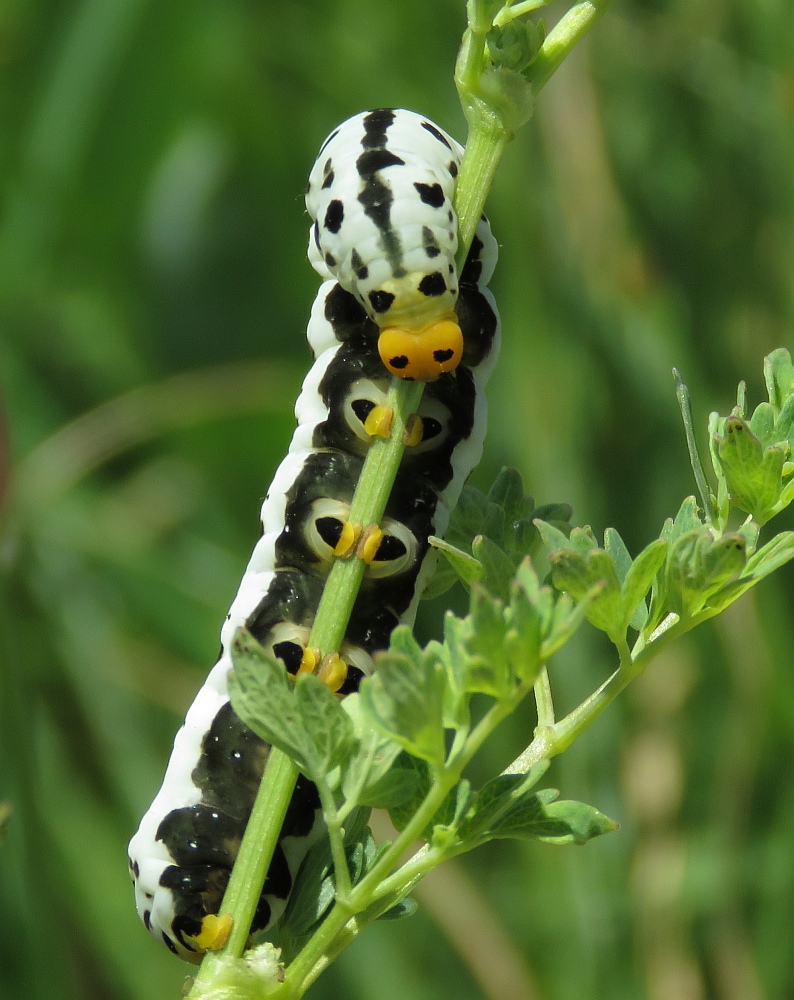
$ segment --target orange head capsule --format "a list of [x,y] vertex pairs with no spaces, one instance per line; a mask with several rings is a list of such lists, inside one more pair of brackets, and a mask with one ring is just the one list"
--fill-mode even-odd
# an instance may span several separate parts
[[456,319],[448,317],[416,331],[398,327],[388,327],[382,330],[378,342],[379,353],[384,364],[391,373],[397,377],[424,382],[436,381],[443,373],[454,371],[460,363],[463,350],[463,337]]

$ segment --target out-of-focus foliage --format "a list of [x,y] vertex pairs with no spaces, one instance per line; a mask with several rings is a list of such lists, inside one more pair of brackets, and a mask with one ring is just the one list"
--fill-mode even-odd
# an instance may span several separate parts
[[[464,20],[463,0],[255,4],[244,0],[9,0],[0,11],[0,176],[0,361],[8,453],[15,468],[4,533],[0,693],[0,784],[4,837],[0,843],[0,994],[4,1000],[163,1000],[177,996],[187,968],[152,943],[135,918],[125,859],[125,843],[158,786],[174,731],[216,652],[218,630],[257,532],[257,506],[291,436],[291,405],[308,359],[303,332],[317,282],[306,260],[302,189],[319,143],[334,124],[363,107],[398,105],[420,109],[463,138],[451,71]],[[676,364],[692,390],[698,427],[710,409],[729,410],[738,378],[760,399],[762,356],[790,342],[794,301],[794,6],[778,2],[620,0],[544,90],[534,119],[507,152],[488,207],[503,253],[494,284],[505,328],[504,356],[491,385],[491,431],[480,484],[504,463],[518,466],[538,503],[573,502],[578,522],[617,526],[631,553],[640,551],[692,487],[670,370]],[[622,821],[622,831],[582,849],[496,843],[426,886],[419,915],[373,928],[316,986],[317,997],[478,997],[610,1000],[788,1000],[794,992],[794,695],[791,570],[669,653],[551,770],[555,785]],[[608,659],[599,636],[591,631],[554,663],[554,689],[573,704],[602,680]],[[527,743],[534,721],[528,712],[515,722],[511,745],[490,748],[497,767]],[[435,632],[442,597],[427,607],[419,629],[422,640]]]

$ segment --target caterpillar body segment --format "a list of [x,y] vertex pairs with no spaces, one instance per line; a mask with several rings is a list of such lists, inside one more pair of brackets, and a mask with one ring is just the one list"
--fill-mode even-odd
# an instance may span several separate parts
[[[454,272],[457,221],[448,217],[461,148],[433,124],[413,112],[380,110],[356,116],[329,137],[312,172],[307,199],[310,213],[324,222],[332,201],[343,201],[343,221],[326,247],[324,226],[313,225],[309,256],[324,279],[312,309],[307,334],[314,360],[295,406],[297,426],[287,455],[277,470],[261,509],[262,531],[221,632],[221,653],[177,734],[163,784],[129,846],[129,860],[139,916],[153,936],[182,958],[194,963],[229,930],[222,920],[215,921],[270,749],[232,711],[227,688],[232,636],[242,625],[294,675],[315,665],[314,652],[306,649],[325,578],[335,558],[365,558],[365,576],[337,659],[328,664],[326,682],[342,695],[355,691],[399,622],[412,623],[421,591],[433,570],[434,554],[428,547],[429,534],[443,534],[463,483],[480,458],[486,422],[484,386],[498,353],[500,333],[496,307],[484,284],[493,272],[497,246],[483,217],[460,279]],[[432,369],[383,520],[363,537],[348,521],[349,507],[371,440],[391,433],[386,397],[391,376],[378,351],[389,309],[418,336],[436,321],[451,315],[462,339],[455,371]],[[268,928],[281,916],[302,859],[323,831],[317,790],[300,776],[252,925],[253,934]],[[426,303],[415,296],[422,276],[443,257],[447,263],[444,295],[432,296],[443,311],[433,319]],[[389,278],[396,299],[386,311],[376,310],[372,295]]]
[[322,276],[335,278],[343,289],[352,293],[379,329],[379,355],[392,375],[428,382],[457,369],[462,359],[464,338],[455,310],[460,287],[454,258],[457,250],[457,219],[451,202],[463,148],[430,121],[410,112],[382,109],[358,115],[343,124],[326,142],[311,173],[305,202],[313,221],[309,245],[309,258]]

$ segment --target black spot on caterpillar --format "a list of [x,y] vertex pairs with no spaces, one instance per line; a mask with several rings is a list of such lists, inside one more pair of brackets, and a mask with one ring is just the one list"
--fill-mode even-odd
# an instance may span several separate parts
[[[270,749],[233,713],[227,691],[232,635],[242,624],[293,673],[300,665],[322,589],[371,438],[366,420],[384,403],[390,378],[379,353],[383,314],[420,332],[443,316],[452,316],[463,340],[453,370],[433,369],[419,408],[421,436],[405,453],[381,528],[385,533],[362,585],[339,653],[348,670],[338,694],[354,692],[399,622],[412,623],[421,591],[434,566],[427,535],[443,533],[466,477],[479,459],[485,427],[484,385],[498,353],[499,327],[494,301],[485,287],[496,260],[496,244],[483,220],[457,287],[437,284],[454,259],[458,235],[450,201],[462,149],[435,126],[411,112],[383,109],[355,116],[329,135],[311,175],[306,202],[313,220],[308,255],[324,280],[315,300],[307,332],[315,360],[296,405],[297,426],[288,455],[279,467],[262,508],[262,532],[221,632],[221,656],[197,696],[177,737],[162,786],[130,844],[129,859],[139,915],[152,935],[185,960],[198,962],[203,952],[196,939],[207,915],[217,913]],[[317,790],[302,776],[296,787],[253,922],[253,933],[268,928],[282,913],[302,859],[322,831]],[[417,363],[411,350],[404,354],[408,377]],[[427,354],[450,351],[445,343],[432,342]],[[429,203],[420,196],[426,189],[434,192]]]

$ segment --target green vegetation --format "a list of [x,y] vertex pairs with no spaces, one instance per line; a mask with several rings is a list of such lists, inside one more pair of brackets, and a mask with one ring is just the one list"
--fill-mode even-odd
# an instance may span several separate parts
[[[307,353],[302,336],[315,282],[305,259],[300,196],[307,166],[333,123],[364,106],[412,106],[464,136],[449,77],[463,21],[458,1],[424,5],[12,4],[0,16],[6,91],[0,224],[0,354],[9,452],[15,470],[6,505],[0,678],[0,894],[4,942],[0,984],[4,998],[176,997],[186,968],[156,948],[136,922],[124,861],[125,843],[158,784],[171,737],[216,651],[218,630],[256,532],[256,506],[292,432],[290,413]],[[701,5],[619,4],[546,88],[529,124],[506,151],[487,208],[503,248],[494,288],[506,328],[502,362],[490,390],[490,449],[473,483],[483,486],[503,464],[516,466],[541,502],[568,501],[597,531],[568,528],[565,504],[533,510],[510,477],[490,496],[469,492],[468,504],[519,504],[550,553],[552,576],[597,628],[582,625],[549,664],[560,725],[609,677],[616,646],[625,676],[627,632],[643,651],[710,615],[787,556],[786,541],[757,540],[759,527],[790,503],[788,341],[792,296],[791,12],[725,1]],[[658,661],[564,756],[554,760],[546,780],[621,822],[621,832],[577,850],[506,841],[481,847],[434,889],[418,890],[421,906],[411,920],[375,924],[314,985],[312,996],[788,997],[794,987],[789,570],[663,651]],[[485,784],[553,722],[544,657],[505,663],[494,678],[467,667],[454,720],[467,727],[461,692],[503,696],[506,678],[538,684],[538,712],[523,701],[465,774],[480,794],[477,810],[462,796],[430,848],[457,853],[461,829],[470,842],[498,837],[499,794],[526,796],[525,827],[559,839],[609,827],[599,812],[550,800],[530,784],[541,776],[519,757],[516,773],[530,770],[483,800]],[[497,551],[510,560],[540,546],[531,529],[467,539],[464,507],[449,562],[508,601],[509,615],[527,615],[525,602],[554,600],[527,568],[511,593]],[[695,441],[717,471],[653,543],[665,518],[695,486],[675,403],[674,364],[693,389]],[[428,603],[417,630],[421,645],[442,634],[441,612],[452,601],[445,648],[470,643],[460,589]],[[504,64],[538,66],[541,35],[489,40]],[[750,414],[743,389],[732,416],[714,419],[705,439],[706,410],[730,411],[729,386],[754,378],[746,395],[759,399],[761,360],[766,353],[768,399]],[[395,710],[387,672],[361,704],[393,733],[404,713]],[[350,817],[346,826],[354,882],[367,870],[369,842]],[[442,769],[432,725],[410,735],[408,751]],[[493,598],[476,597],[473,614],[492,638],[505,625]],[[402,635],[399,665],[433,663]],[[359,773],[341,787],[373,790]],[[784,532],[791,517],[784,509],[772,530]]]

